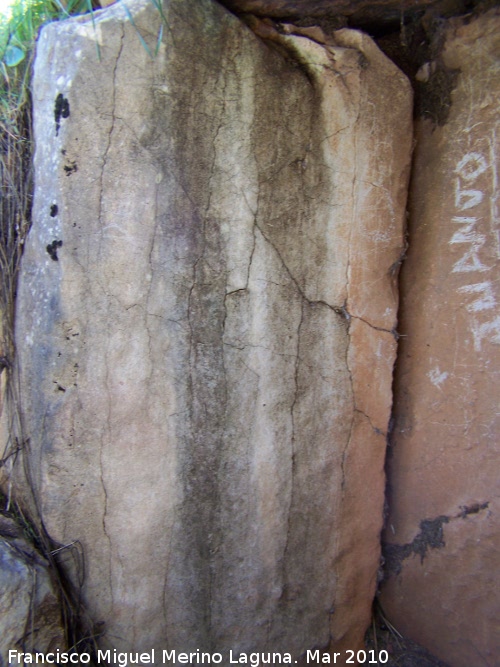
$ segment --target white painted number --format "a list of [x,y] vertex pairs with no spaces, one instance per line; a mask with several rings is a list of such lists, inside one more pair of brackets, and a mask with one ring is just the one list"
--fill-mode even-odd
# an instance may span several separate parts
[[348,655],[347,664],[372,664],[376,665],[380,663],[380,664],[384,664],[388,662],[389,658],[388,652],[386,650],[382,650],[378,652],[378,659],[375,651],[371,650],[367,652],[363,650],[359,650],[356,654],[353,650],[348,650],[347,653]]

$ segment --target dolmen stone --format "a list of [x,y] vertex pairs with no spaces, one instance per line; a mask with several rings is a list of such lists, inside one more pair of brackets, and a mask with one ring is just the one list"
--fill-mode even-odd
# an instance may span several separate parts
[[431,87],[441,81],[441,99],[446,99],[446,82],[451,83],[451,107],[417,123],[417,145],[410,197],[410,247],[402,275],[401,344],[396,376],[395,421],[390,460],[390,512],[385,538],[389,577],[383,588],[382,603],[387,616],[399,629],[454,667],[497,664],[500,651],[498,576],[500,569],[500,541],[498,481],[500,326],[500,261],[498,192],[500,64],[500,14],[497,8],[473,20],[453,19],[446,26],[441,55],[420,72],[422,82]]
[[[298,660],[308,649],[361,648],[377,580],[384,499],[384,459],[390,410],[397,302],[396,271],[403,247],[403,226],[412,137],[412,94],[408,81],[366,35],[342,29],[324,46],[300,36],[283,36],[283,44],[265,43],[215,1],[175,0],[160,6],[144,0],[123,0],[90,18],[83,16],[43,27],[38,43],[33,84],[36,182],[33,223],[23,259],[17,305],[18,380],[23,416],[22,455],[44,527],[57,543],[81,542],[87,563],[82,595],[94,623],[101,623],[100,648],[127,651],[218,651],[227,663],[228,652],[278,651]],[[21,464],[10,472],[19,496],[26,486]]]

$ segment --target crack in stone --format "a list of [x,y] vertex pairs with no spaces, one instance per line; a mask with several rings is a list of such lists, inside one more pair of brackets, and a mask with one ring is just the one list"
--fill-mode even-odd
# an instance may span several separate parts
[[387,433],[383,431],[374,425],[369,415],[364,412],[364,411],[360,409],[355,405],[354,410],[358,413],[364,416],[368,421],[370,425],[374,432],[378,435],[382,435],[387,438]]
[[387,333],[393,336],[396,341],[399,339],[399,335],[395,328],[389,330],[382,327],[379,327],[371,323],[362,317],[354,315],[346,311],[347,315],[349,319],[353,318],[358,320],[364,323],[371,328],[377,331]]
[[256,209],[254,213],[254,221],[252,229],[253,241],[252,249],[250,255],[247,273],[246,284],[246,289],[248,289],[249,283],[252,264],[255,251],[256,247],[256,235],[257,221],[259,212],[260,200],[260,185],[259,187],[257,197],[257,204]]
[[[341,471],[342,475],[341,484],[341,490],[343,494],[345,490],[346,478],[346,471],[345,466],[347,454],[350,445],[352,440],[354,428],[354,413],[352,416],[350,428],[348,437],[344,448],[342,452],[341,459]],[[347,366],[351,381],[351,387],[352,385],[352,375],[349,366]],[[354,407],[353,411],[357,410]]]
[[149,313],[149,306],[151,298],[152,288],[154,280],[153,258],[152,258],[155,245],[158,228],[158,207],[159,187],[156,183],[155,196],[154,223],[153,232],[151,238],[151,242],[148,254],[148,263],[150,274],[150,278],[146,294],[144,300],[145,304],[143,308],[144,318],[144,325],[148,338],[148,357],[149,365],[148,384],[152,385],[154,369],[151,360],[153,359],[152,346],[152,337],[149,325],[149,317],[153,316]]
[[290,545],[290,539],[294,493],[294,481],[296,477],[296,428],[294,411],[297,403],[299,392],[300,345],[301,330],[304,320],[304,299],[301,302],[301,316],[299,324],[297,328],[297,345],[295,358],[294,381],[294,393],[293,400],[290,407],[290,413],[292,429],[291,442],[291,477],[290,500],[287,518],[287,522],[286,539],[284,548],[282,561],[283,567],[283,582],[286,587],[286,570],[287,556]]
[[[353,124],[354,144],[354,166],[351,187],[351,191],[352,209],[353,213],[349,230],[348,247],[348,254],[346,268],[346,300],[341,309],[341,313],[349,322],[352,316],[349,312],[347,308],[350,298],[351,247],[352,248],[353,227],[358,214],[357,207],[356,188],[357,184],[356,169],[358,158],[358,152],[356,128],[360,120],[361,106],[358,102],[357,116]],[[348,450],[352,440],[355,427],[355,414],[358,410],[356,406],[356,398],[354,388],[354,383],[352,370],[349,361],[349,356],[351,344],[350,327],[349,327],[347,336],[346,357],[346,367],[348,371],[350,380],[353,411],[349,433],[346,444],[343,450],[341,458],[341,463],[342,477],[341,488],[344,493],[346,480],[346,472],[345,467]],[[341,79],[347,89],[351,98],[352,94],[342,76]],[[361,74],[358,70],[358,78],[361,78]]]
[[100,481],[104,496],[104,503],[102,521],[103,532],[108,542],[109,550],[108,562],[109,574],[109,580],[111,600],[112,609],[114,609],[113,584],[112,571],[112,543],[111,538],[107,531],[106,523],[108,514],[108,495],[105,480],[103,460],[104,440],[107,431],[110,442],[112,433],[111,420],[111,414],[112,404],[109,386],[109,371],[108,358],[107,354],[110,348],[108,348],[104,357],[104,362],[106,370],[105,377],[105,383],[107,399],[107,406],[106,429],[101,435],[100,442],[99,459]]
[[265,235],[260,225],[256,222],[255,226],[261,234],[264,239],[273,249],[277,255],[283,267],[296,288],[301,298],[311,306],[318,305],[324,306],[332,310],[337,314],[345,318],[345,310],[344,306],[338,306],[332,305],[322,299],[314,300],[308,298],[301,287],[284,260],[280,252],[273,242]]
[[[278,249],[263,232],[261,228],[256,221],[255,225],[264,239],[275,251],[280,260],[282,265],[292,281],[302,299],[310,305],[321,305],[326,307],[333,311],[348,322],[351,317],[346,308],[345,304],[341,306],[334,306],[323,300],[309,300],[291,272]],[[344,490],[345,486],[345,462],[349,446],[351,442],[354,428],[355,415],[355,411],[362,412],[356,409],[354,392],[352,371],[349,364],[350,335],[348,331],[348,341],[346,349],[346,367],[348,371],[350,379],[353,408],[353,414],[348,438],[341,457],[341,466],[342,476],[341,489]],[[378,432],[371,422],[371,420],[367,417],[375,431]]]
[[123,25],[122,28],[122,32],[120,40],[120,44],[116,58],[112,74],[112,94],[111,109],[112,111],[111,126],[108,132],[107,143],[103,154],[99,190],[100,188],[99,201],[99,220],[102,226],[102,217],[104,190],[103,185],[104,173],[107,165],[108,155],[111,147],[112,137],[115,128],[116,114],[116,101],[117,79],[117,73],[119,61],[123,51],[125,33]]
[[[116,94],[117,82],[117,74],[118,64],[123,50],[124,42],[124,30],[122,26],[122,32],[119,49],[116,58],[112,76],[112,120],[107,139],[107,144],[103,154],[102,165],[100,176],[99,193],[99,211],[98,218],[101,225],[101,234],[102,232],[102,219],[104,192],[103,181],[113,134],[115,125]],[[102,521],[103,533],[108,542],[109,548],[108,562],[111,603],[112,609],[114,609],[113,581],[112,572],[112,542],[106,526],[109,500],[105,480],[103,452],[104,448],[104,441],[105,433],[101,433],[99,459],[100,481],[104,496],[104,503]],[[111,395],[109,387],[109,367],[107,361],[107,352],[104,359],[106,369],[105,382],[108,406],[107,407],[107,434],[111,442],[111,412],[112,406]],[[110,296],[102,286],[101,287],[106,296]]]

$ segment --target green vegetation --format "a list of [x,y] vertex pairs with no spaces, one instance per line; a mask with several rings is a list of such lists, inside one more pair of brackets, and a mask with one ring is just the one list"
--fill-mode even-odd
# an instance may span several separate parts
[[1,3],[0,6],[0,65],[5,82],[9,85],[11,77],[20,84],[19,76],[27,68],[18,66],[31,55],[40,26],[49,21],[59,20],[75,14],[92,11],[92,0],[71,0],[64,4],[59,0],[15,0],[1,13]]

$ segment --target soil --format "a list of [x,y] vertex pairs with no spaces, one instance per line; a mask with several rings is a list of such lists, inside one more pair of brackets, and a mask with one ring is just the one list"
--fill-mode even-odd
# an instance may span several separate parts
[[388,661],[375,663],[380,667],[450,667],[448,665],[431,654],[424,648],[410,639],[402,636],[393,625],[387,621],[380,610],[375,610],[375,620],[373,625],[367,633],[366,640],[366,647],[367,651],[374,650],[376,655],[380,655],[381,651],[387,651],[388,657]]

